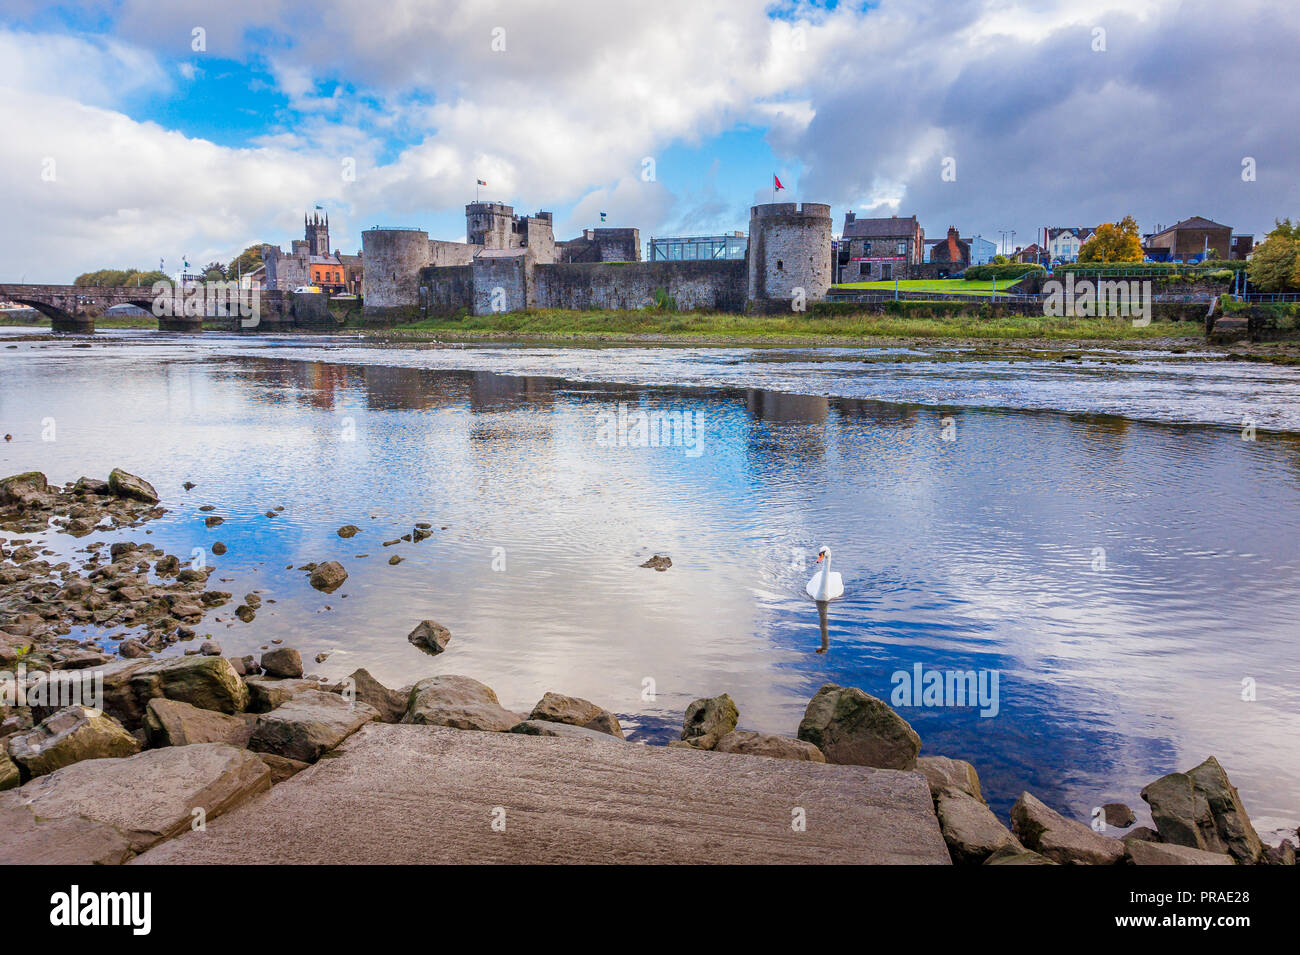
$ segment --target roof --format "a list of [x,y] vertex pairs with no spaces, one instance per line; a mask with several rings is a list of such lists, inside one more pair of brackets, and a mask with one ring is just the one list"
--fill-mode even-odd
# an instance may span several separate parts
[[1096,232],[1096,227],[1048,227],[1047,232],[1049,242],[1064,234],[1069,233],[1082,240],[1085,240]]
[[1231,231],[1229,226],[1221,224],[1200,216],[1193,216],[1163,229],[1158,232],[1151,234],[1152,239],[1182,229],[1221,229]]
[[913,236],[918,227],[916,216],[908,217],[858,218],[845,223],[843,238],[865,238]]
[[309,255],[309,263],[313,265],[337,265],[341,264],[335,256],[331,255],[324,256],[316,255]]

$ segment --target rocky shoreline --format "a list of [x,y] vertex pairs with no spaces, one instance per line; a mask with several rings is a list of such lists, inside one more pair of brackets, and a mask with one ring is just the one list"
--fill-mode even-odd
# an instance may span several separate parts
[[[122,862],[249,801],[323,759],[369,723],[382,722],[420,733],[419,727],[579,739],[596,746],[628,745],[617,715],[588,700],[548,691],[527,714],[506,709],[490,687],[465,675],[440,674],[401,688],[387,688],[362,667],[335,684],[305,675],[299,650],[277,646],[255,656],[225,657],[213,641],[177,657],[152,654],[197,635],[195,628],[209,610],[231,601],[231,594],[205,589],[210,569],[187,567],[157,548],[128,542],[91,544],[83,568],[55,562],[21,536],[0,543],[0,660],[5,682],[0,744],[0,862]],[[856,688],[826,684],[810,700],[794,737],[741,730],[739,709],[728,694],[698,699],[687,707],[676,748],[754,758],[854,766],[921,775],[928,786],[937,826],[954,864],[1033,865],[1295,864],[1294,844],[1269,847],[1260,840],[1229,777],[1213,756],[1186,772],[1169,773],[1141,790],[1156,828],[1135,827],[1135,813],[1120,803],[1101,807],[1092,825],[1063,816],[1025,791],[1004,823],[987,807],[975,766],[960,759],[921,754],[921,738],[889,705]],[[35,471],[0,480],[0,530],[23,536],[54,530],[81,538],[97,531],[139,526],[165,512],[149,482],[116,469],[105,482],[84,478],[58,489]],[[117,658],[96,643],[66,636],[78,625],[134,627],[144,634],[121,641]],[[427,654],[443,653],[452,635],[433,621],[420,621],[407,639]],[[346,580],[346,570],[330,563],[305,567],[311,585],[327,593]]]

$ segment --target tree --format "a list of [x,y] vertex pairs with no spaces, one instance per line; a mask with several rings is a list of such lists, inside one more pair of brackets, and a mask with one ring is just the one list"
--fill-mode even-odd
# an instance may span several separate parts
[[1300,288],[1300,239],[1290,237],[1291,229],[1288,221],[1284,228],[1280,222],[1268,239],[1254,250],[1247,267],[1249,281],[1257,288],[1266,292],[1282,292],[1292,288]]
[[226,266],[220,262],[215,261],[210,263],[203,268],[204,277],[206,281],[224,281],[227,276]]
[[1078,263],[1139,262],[1144,258],[1136,220],[1130,216],[1126,216],[1118,223],[1103,223],[1090,238],[1081,246],[1078,258]]
[[262,242],[248,247],[233,260],[226,269],[226,275],[231,279],[237,279],[242,275],[254,271],[262,262]]
[[997,265],[1001,265],[1010,264],[1012,260],[1005,255],[997,254],[991,260],[990,264]]

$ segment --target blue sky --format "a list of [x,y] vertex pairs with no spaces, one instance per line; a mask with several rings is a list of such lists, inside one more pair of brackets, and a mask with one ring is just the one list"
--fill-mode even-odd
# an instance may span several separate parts
[[[1046,225],[1091,225],[1133,214],[1145,229],[1201,214],[1245,232],[1264,233],[1276,216],[1300,214],[1300,163],[1291,144],[1298,106],[1272,73],[1300,39],[1300,15],[1262,0],[1243,0],[1229,13],[1207,0],[959,0],[945,4],[888,0],[870,4],[665,1],[646,5],[575,0],[561,5],[502,0],[396,0],[379,6],[336,0],[229,0],[218,8],[203,0],[90,0],[73,6],[11,0],[0,26],[0,120],[19,134],[0,146],[0,168],[12,194],[11,229],[0,252],[28,280],[62,281],[91,268],[230,258],[246,244],[265,240],[286,246],[300,234],[302,213],[319,204],[330,212],[334,244],[351,252],[371,224],[417,225],[442,238],[461,239],[476,177],[489,181],[483,197],[555,212],[557,237],[568,238],[608,213],[608,224],[637,226],[644,235],[744,230],[751,203],[770,200],[773,171],[788,188],[779,198],[830,202],[838,228],[845,212],[918,215],[929,237],[956,225],[965,236],[1014,229],[1023,245]],[[1247,183],[1239,174],[1246,156],[1256,161],[1258,176]],[[944,159],[956,160],[956,180],[939,177]]]

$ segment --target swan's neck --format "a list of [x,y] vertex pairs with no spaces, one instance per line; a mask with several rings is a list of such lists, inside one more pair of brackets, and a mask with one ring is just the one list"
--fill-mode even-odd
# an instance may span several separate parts
[[829,580],[831,562],[831,558],[828,554],[824,559],[824,565],[819,586],[819,594],[824,596],[830,593]]

